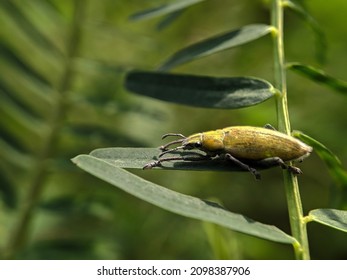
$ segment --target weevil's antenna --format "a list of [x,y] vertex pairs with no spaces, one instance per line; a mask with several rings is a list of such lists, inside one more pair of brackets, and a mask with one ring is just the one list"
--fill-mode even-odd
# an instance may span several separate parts
[[182,138],[186,138],[187,137],[182,134],[178,133],[166,133],[168,134],[164,134],[162,137],[162,139],[165,139],[166,137],[173,136],[178,136]]
[[182,138],[184,139],[180,139],[172,141],[166,144],[161,146],[160,149],[164,151],[167,150],[168,147],[175,144],[181,143],[187,138]]
[[[163,151],[160,155],[159,153],[159,157],[158,155],[159,158],[163,156],[164,154],[176,151],[180,149],[184,148],[184,146],[180,146],[167,150]],[[185,139],[181,139],[181,143],[183,140]]]

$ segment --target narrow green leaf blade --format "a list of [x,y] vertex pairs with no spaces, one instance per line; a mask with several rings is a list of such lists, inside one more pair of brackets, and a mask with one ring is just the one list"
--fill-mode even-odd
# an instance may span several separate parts
[[162,100],[175,103],[198,107],[228,109],[235,109],[254,105],[264,101],[273,96],[275,91],[272,85],[266,81],[261,79],[246,77],[217,78],[215,77],[186,75],[169,74],[165,73],[133,71],[129,73],[126,78],[126,88],[135,93]]
[[107,162],[89,155],[79,155],[72,161],[84,170],[101,179],[141,199],[171,212],[184,216],[214,223],[228,228],[233,230],[261,238],[277,242],[289,244],[293,244],[296,240],[279,229],[273,226],[260,223],[250,219],[242,215],[230,212],[224,209],[215,203],[208,202],[197,198],[179,193],[165,188],[145,180],[129,172],[114,166]]
[[323,70],[315,68],[311,66],[298,63],[290,63],[287,67],[291,70],[315,82],[320,83],[330,88],[331,89],[340,93],[347,94],[347,82],[333,77],[324,72]]
[[325,225],[342,231],[347,232],[347,211],[340,210],[334,209],[316,209],[309,212],[309,218],[312,220]]
[[167,15],[160,21],[158,23],[156,27],[157,30],[159,31],[163,30],[169,26],[175,21],[183,14],[183,10],[179,10],[174,12],[173,12]]
[[250,42],[268,34],[272,30],[271,26],[263,24],[251,24],[232,31],[212,37],[187,47],[179,51],[172,56],[166,61],[163,64],[158,70],[166,71],[174,67],[187,62],[209,55],[231,48]]
[[176,12],[205,0],[182,0],[180,1],[176,1],[170,4],[166,4],[153,8],[148,9],[134,14],[129,17],[130,20],[134,20],[135,21],[148,19],[152,18],[157,17],[175,12]]

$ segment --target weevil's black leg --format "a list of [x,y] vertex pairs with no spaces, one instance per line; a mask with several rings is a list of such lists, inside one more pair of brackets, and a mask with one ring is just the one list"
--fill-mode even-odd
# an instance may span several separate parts
[[276,131],[278,130],[270,124],[266,124],[265,123],[264,128]]
[[259,180],[261,179],[261,176],[259,172],[254,168],[253,168],[246,164],[242,162],[236,158],[229,154],[225,154],[226,159],[229,160],[237,165],[243,169],[248,171],[252,173],[258,181]]
[[302,174],[302,171],[298,168],[297,167],[286,164],[281,158],[277,157],[270,157],[272,158],[268,158],[258,161],[257,164],[259,164],[265,167],[279,166],[283,169],[286,169],[292,173],[298,175],[298,174]]
[[159,159],[148,163],[142,168],[145,169],[150,169],[154,167],[161,166],[161,163],[167,161],[197,161],[210,160],[211,158],[211,156],[207,155],[197,155],[195,156],[180,156],[161,158]]

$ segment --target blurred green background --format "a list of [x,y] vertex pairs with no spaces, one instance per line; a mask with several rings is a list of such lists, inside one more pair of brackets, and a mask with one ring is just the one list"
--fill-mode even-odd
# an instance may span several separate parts
[[[70,158],[100,147],[156,147],[162,144],[161,135],[168,132],[178,132],[188,135],[196,132],[236,125],[262,126],[267,123],[276,124],[276,112],[273,99],[254,107],[230,111],[192,108],[170,104],[131,94],[122,87],[126,71],[133,69],[152,70],[177,50],[202,39],[252,23],[269,23],[269,1],[252,0],[223,0],[205,1],[188,9],[175,21],[164,28],[157,28],[163,18],[131,23],[128,18],[132,14],[168,1],[60,0],[41,0],[25,1],[0,1],[0,251],[7,256],[26,207],[32,203],[32,211],[27,230],[23,230],[21,236],[22,243],[12,245],[11,257],[22,259],[212,259],[217,258],[209,243],[206,228],[211,229],[208,225],[173,214],[141,201],[81,171],[71,163]],[[274,225],[290,233],[282,176],[280,169],[264,171],[260,182],[247,173],[186,172],[149,170],[134,172],[140,176],[177,191],[204,199],[216,200],[233,212],[240,213],[260,222]],[[289,109],[293,129],[301,130],[325,144],[342,160],[343,166],[347,165],[346,126],[347,97],[288,72]],[[267,36],[252,43],[177,67],[174,72],[217,76],[256,76],[273,82],[272,55],[272,40]],[[328,45],[326,51],[327,59],[322,68],[337,78],[346,79],[347,46],[345,22],[347,2],[317,0],[303,2],[325,32]],[[333,207],[334,186],[323,163],[314,154],[300,165],[304,173],[299,179],[305,214],[311,209]],[[229,258],[248,259],[293,259],[293,251],[290,246],[278,244],[218,228],[217,233],[223,241]],[[314,54],[316,46],[312,30],[299,18],[288,10],[285,17],[285,41],[286,59],[319,66]],[[308,232],[312,259],[347,259],[347,234],[316,224],[308,224]],[[27,195],[34,186],[37,191],[30,200]],[[347,209],[345,201],[339,208]]]

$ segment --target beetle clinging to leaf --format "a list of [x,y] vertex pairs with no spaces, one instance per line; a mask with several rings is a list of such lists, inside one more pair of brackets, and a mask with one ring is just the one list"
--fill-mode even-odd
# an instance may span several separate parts
[[[175,133],[170,133],[163,135],[163,139],[170,136],[175,136],[180,138],[170,142],[160,147],[163,152],[159,155],[159,159],[145,165],[142,169],[149,169],[157,166],[161,166],[161,163],[167,161],[190,161],[213,160],[216,158],[231,162],[242,169],[250,172],[254,175],[256,179],[260,179],[260,174],[253,166],[261,166],[265,167],[278,166],[288,170],[294,174],[302,174],[300,169],[286,163],[292,161],[301,161],[312,153],[312,148],[299,140],[293,137],[277,131],[268,124],[265,128],[248,126],[234,126],[207,132],[197,133],[187,137],[181,134]],[[162,157],[166,154],[182,150],[198,150],[203,151],[206,155],[198,154],[191,156],[176,156]],[[173,148],[168,148],[174,145],[179,145]]]

